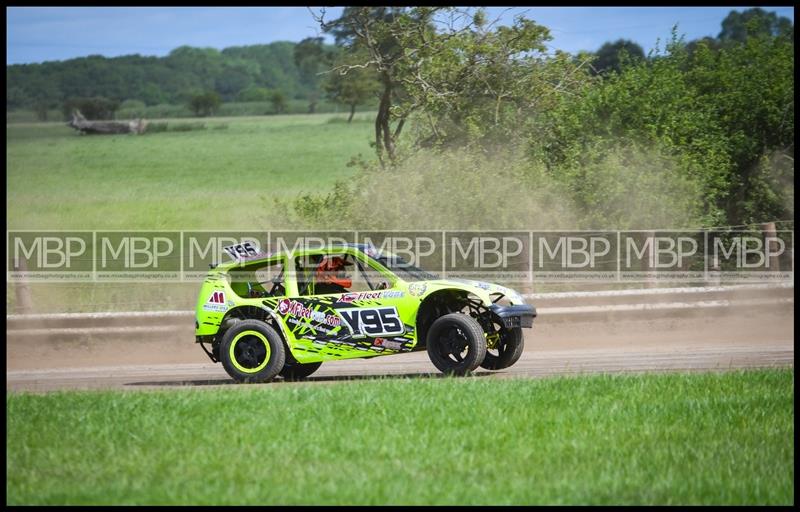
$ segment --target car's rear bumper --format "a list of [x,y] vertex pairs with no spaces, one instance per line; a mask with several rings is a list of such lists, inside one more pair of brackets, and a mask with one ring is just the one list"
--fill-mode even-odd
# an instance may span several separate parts
[[510,305],[504,305],[494,304],[489,307],[493,314],[500,322],[504,327],[509,328],[517,327],[528,328],[532,328],[533,320],[537,314],[534,307],[526,304]]

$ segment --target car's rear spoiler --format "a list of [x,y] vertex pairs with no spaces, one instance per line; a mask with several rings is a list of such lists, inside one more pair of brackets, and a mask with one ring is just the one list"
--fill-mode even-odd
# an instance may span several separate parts
[[537,315],[536,311],[533,306],[525,304],[511,305],[504,305],[494,304],[489,307],[492,313],[504,327],[509,328],[517,327],[528,328],[532,328],[533,320]]

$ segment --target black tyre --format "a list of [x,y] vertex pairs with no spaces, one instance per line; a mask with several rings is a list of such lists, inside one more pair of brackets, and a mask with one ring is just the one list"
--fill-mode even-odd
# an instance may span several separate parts
[[498,333],[499,337],[495,348],[487,348],[486,356],[480,366],[489,370],[498,370],[512,366],[521,357],[524,347],[524,340],[521,327],[510,328],[500,328]]
[[285,358],[285,350],[279,334],[269,325],[259,320],[247,319],[237,323],[226,331],[220,345],[220,360],[227,373],[237,382],[248,383],[266,382],[274,378],[284,366]]
[[280,375],[286,380],[291,381],[306,378],[316,371],[321,366],[321,362],[301,364],[295,361],[291,362],[287,360],[284,365],[283,369],[280,371]]
[[432,325],[428,333],[426,342],[428,354],[433,364],[443,373],[451,375],[466,375],[480,365],[486,354],[486,341],[484,333],[479,323],[473,318],[461,313],[451,313],[438,318]]

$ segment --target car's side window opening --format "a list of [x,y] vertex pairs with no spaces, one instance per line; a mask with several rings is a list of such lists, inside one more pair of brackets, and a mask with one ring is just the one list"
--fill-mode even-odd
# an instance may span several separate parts
[[284,265],[282,259],[256,265],[245,266],[240,269],[233,270],[229,273],[231,289],[240,297],[247,298],[282,296],[286,296]]

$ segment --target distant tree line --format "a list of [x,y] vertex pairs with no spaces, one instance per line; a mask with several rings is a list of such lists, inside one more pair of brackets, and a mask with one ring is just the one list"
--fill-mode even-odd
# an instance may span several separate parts
[[[270,102],[273,114],[286,112],[288,99],[307,101],[308,113],[314,113],[319,101],[324,98],[350,108],[350,119],[359,104],[383,105],[381,123],[386,123],[392,95],[386,96],[386,86],[392,82],[385,73],[395,66],[393,59],[403,66],[402,44],[412,43],[399,34],[376,34],[372,41],[383,39],[382,57],[377,61],[365,41],[360,41],[354,30],[357,13],[369,12],[373,20],[390,23],[407,9],[400,7],[381,7],[366,11],[348,7],[341,18],[327,24],[325,30],[335,37],[336,45],[325,44],[322,37],[306,38],[298,43],[286,42],[227,48],[221,51],[211,48],[178,47],[164,58],[135,55],[107,58],[98,55],[62,61],[7,66],[7,111],[22,109],[33,110],[41,120],[46,120],[49,109],[61,109],[67,119],[73,109],[78,108],[89,118],[111,119],[118,108],[133,105],[185,105],[197,116],[214,115],[222,102]],[[774,36],[784,34],[793,39],[793,25],[787,18],[756,8],[741,13],[734,11],[725,19],[719,37],[688,42],[690,54],[700,42],[715,50],[744,40],[749,32]],[[593,75],[607,77],[620,71],[624,64],[648,60],[640,46],[633,41],[619,39],[604,44],[594,54],[594,59],[587,68]],[[433,30],[431,22],[423,20],[427,31]]]
[[[210,48],[179,47],[163,58],[134,55],[111,58],[96,56],[51,62],[7,66],[7,110],[26,109],[37,111],[44,118],[48,109],[67,109],[80,103],[86,108],[88,99],[95,98],[97,106],[88,110],[101,110],[104,116],[108,115],[109,102],[118,106],[127,101],[140,102],[147,106],[165,104],[186,105],[199,115],[211,115],[220,102],[245,101],[270,101],[278,110],[285,109],[287,99],[308,99],[310,112],[323,93],[321,78],[316,75],[321,65],[320,55],[296,53],[297,43],[276,42],[271,44],[227,48],[221,51]],[[332,46],[319,43],[320,52],[332,51]]]

